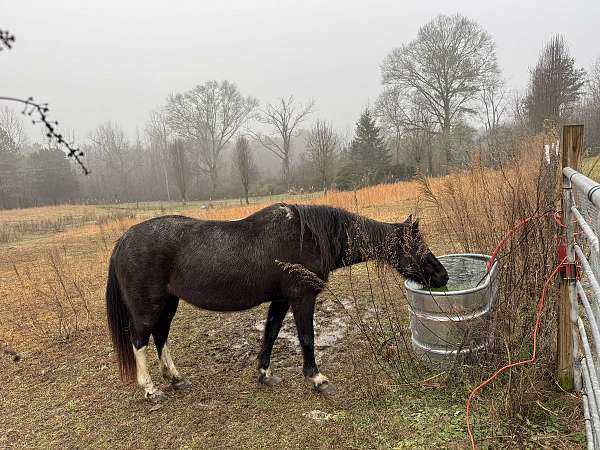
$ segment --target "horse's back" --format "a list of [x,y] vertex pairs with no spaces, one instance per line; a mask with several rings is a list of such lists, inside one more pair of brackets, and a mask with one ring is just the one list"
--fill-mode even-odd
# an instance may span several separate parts
[[182,216],[165,216],[148,220],[132,227],[121,237],[114,250],[113,257],[119,278],[134,295],[174,295],[202,308],[220,310],[230,310],[245,309],[269,300],[270,297],[281,295],[280,288],[282,272],[276,261],[291,261],[299,255],[299,231],[290,207],[273,205],[238,221],[205,221]]

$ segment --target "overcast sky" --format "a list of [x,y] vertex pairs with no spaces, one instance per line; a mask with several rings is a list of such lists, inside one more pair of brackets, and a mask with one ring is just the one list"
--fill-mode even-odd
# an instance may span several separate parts
[[126,0],[80,1],[54,1],[0,0],[0,28],[10,30],[16,37],[14,50],[0,52],[0,95],[31,96],[50,103],[53,118],[59,120],[63,129],[74,130],[78,139],[83,139],[98,125],[108,120],[117,121],[133,138],[137,127],[142,131],[150,110],[162,105],[169,93],[182,92],[211,79],[235,81],[242,93],[256,97],[263,104],[291,94],[301,101],[315,99],[317,111],[313,118],[326,118],[342,131],[351,130],[362,109],[376,98],[381,90],[379,65],[390,50],[414,38],[420,26],[438,14],[461,13],[479,22],[495,39],[500,66],[511,87],[522,89],[543,44],[555,33],[563,33],[577,62],[587,69],[600,54],[600,0],[490,1],[481,0],[357,1],[352,0],[302,1],[135,1]]

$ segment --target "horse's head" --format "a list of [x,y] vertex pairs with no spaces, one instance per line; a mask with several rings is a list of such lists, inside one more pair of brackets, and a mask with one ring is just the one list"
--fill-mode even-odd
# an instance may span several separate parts
[[425,286],[437,288],[447,285],[449,277],[445,268],[433,254],[427,246],[419,229],[418,220],[414,222],[411,215],[404,223],[395,224],[396,234],[394,240],[390,264],[404,276],[420,283]]

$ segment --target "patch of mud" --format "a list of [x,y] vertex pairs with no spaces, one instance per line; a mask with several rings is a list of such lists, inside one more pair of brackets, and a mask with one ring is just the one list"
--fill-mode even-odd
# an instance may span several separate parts
[[[349,318],[347,311],[353,308],[352,300],[348,299],[341,299],[342,305],[332,301],[325,302],[317,305],[314,318],[315,336],[315,348],[322,350],[333,346],[346,335]],[[292,346],[296,352],[300,352],[300,348],[295,325],[291,311],[286,317],[277,339],[283,339],[288,341]],[[252,328],[263,333],[266,321],[266,318],[256,322]]]

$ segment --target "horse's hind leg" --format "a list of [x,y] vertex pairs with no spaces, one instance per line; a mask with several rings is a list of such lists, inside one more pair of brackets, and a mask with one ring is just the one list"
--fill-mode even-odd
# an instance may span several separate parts
[[147,356],[147,348],[151,334],[159,320],[162,312],[166,306],[166,300],[164,294],[151,294],[158,289],[153,286],[147,285],[145,290],[139,289],[128,292],[127,297],[127,303],[131,319],[130,328],[131,337],[136,364],[138,385],[144,390],[144,397],[152,401],[159,402],[167,398],[165,394],[155,386],[152,380],[148,369]]
[[266,385],[271,386],[281,383],[281,378],[272,374],[270,367],[270,361],[272,349],[281,327],[286,314],[289,308],[289,303],[286,301],[273,301],[269,307],[266,324],[265,325],[262,348],[258,358],[259,382]]
[[166,300],[166,304],[152,332],[159,359],[159,363],[162,376],[171,383],[174,388],[180,390],[190,387],[189,381],[181,376],[176,367],[172,359],[167,342],[172,320],[176,312],[180,298],[173,296],[169,296]]
[[141,320],[133,323],[132,336],[132,342],[133,346],[137,372],[137,380],[138,384],[144,391],[145,398],[157,402],[165,400],[166,396],[161,390],[155,387],[148,370],[147,359],[147,348],[151,332],[149,327]]

